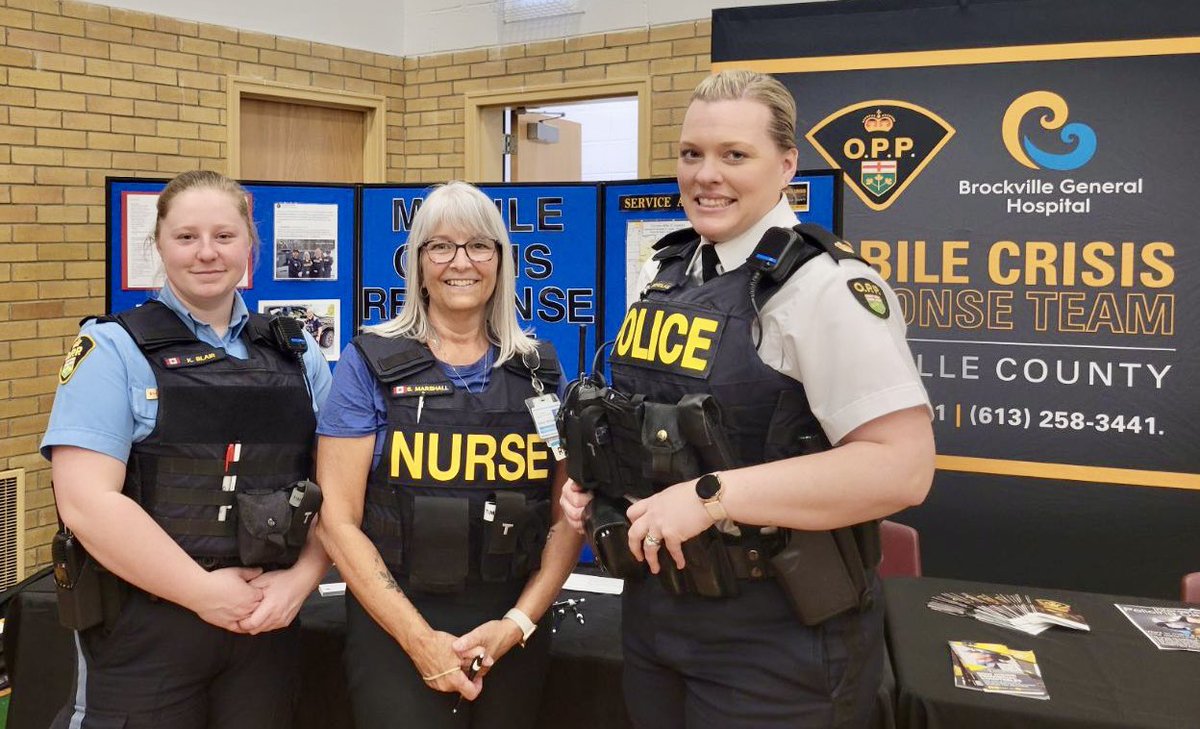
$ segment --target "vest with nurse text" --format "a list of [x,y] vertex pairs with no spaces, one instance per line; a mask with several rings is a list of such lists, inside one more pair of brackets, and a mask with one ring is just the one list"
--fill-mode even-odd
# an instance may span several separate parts
[[[553,346],[539,341],[536,354],[518,355],[491,371],[487,386],[478,394],[453,386],[426,345],[406,337],[389,338],[367,333],[352,339],[383,391],[387,409],[387,432],[380,461],[368,477],[362,528],[393,573],[412,576],[415,564],[443,559],[457,564],[436,566],[477,578],[487,554],[504,554],[506,560],[528,560],[510,571],[514,579],[537,567],[545,524],[524,523],[525,512],[547,512],[555,468],[554,456],[539,436],[525,400],[536,395],[535,377],[547,393],[555,393],[561,373]],[[465,532],[453,530],[463,524],[429,525],[435,519],[466,519]],[[507,507],[514,504],[516,524],[510,528]],[[508,576],[508,561],[498,570]],[[450,500],[442,504],[428,499]]]

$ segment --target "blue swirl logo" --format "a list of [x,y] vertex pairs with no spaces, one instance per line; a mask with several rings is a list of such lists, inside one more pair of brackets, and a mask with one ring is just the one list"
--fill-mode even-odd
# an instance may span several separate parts
[[[1061,171],[1077,169],[1088,163],[1095,154],[1097,143],[1096,133],[1088,125],[1076,122],[1066,124],[1069,114],[1068,105],[1062,97],[1050,91],[1035,91],[1023,95],[1010,104],[1005,113],[1002,124],[1002,137],[1006,148],[1012,157],[1021,164],[1031,169],[1047,169]],[[1041,117],[1039,122],[1042,128],[1050,131],[1059,130],[1058,136],[1063,143],[1072,148],[1070,152],[1059,154],[1047,152],[1037,147],[1029,137],[1020,135],[1020,124],[1027,114],[1040,109],[1048,110]]]

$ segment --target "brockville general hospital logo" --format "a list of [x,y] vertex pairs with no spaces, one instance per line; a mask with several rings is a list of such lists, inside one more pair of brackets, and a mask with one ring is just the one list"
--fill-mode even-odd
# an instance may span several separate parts
[[[1002,140],[1009,154],[1019,163],[1033,170],[1045,169],[1061,171],[1077,169],[1088,163],[1095,154],[1097,143],[1096,133],[1090,126],[1077,122],[1067,123],[1069,116],[1068,104],[1062,96],[1049,91],[1041,90],[1024,94],[1012,102],[1006,111],[1002,123]],[[1057,130],[1059,142],[1068,151],[1062,152],[1047,152],[1021,130],[1034,126],[1024,122],[1031,112],[1044,111],[1038,120],[1039,127],[1050,132]]]
[[826,117],[806,134],[806,138],[830,164],[843,170],[846,183],[870,209],[881,211],[893,204],[955,134],[955,129],[935,113],[912,103],[895,100],[869,100],[845,107]]

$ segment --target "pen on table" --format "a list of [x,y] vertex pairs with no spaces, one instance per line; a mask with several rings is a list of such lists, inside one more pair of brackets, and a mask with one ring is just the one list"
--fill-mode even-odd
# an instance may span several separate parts
[[[482,666],[484,659],[484,655],[480,654],[475,657],[466,671],[467,679],[473,681]],[[452,714],[456,714],[460,707],[463,701],[463,696],[460,695],[452,710]]]

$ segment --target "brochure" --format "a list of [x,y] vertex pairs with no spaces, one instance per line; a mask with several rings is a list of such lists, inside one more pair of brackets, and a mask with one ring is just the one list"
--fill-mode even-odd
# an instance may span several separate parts
[[1069,604],[1044,598],[1035,598],[1020,594],[997,594],[944,592],[931,597],[927,604],[930,609],[948,614],[972,617],[983,622],[1021,631],[1034,636],[1054,626],[1059,626],[1086,631],[1090,629],[1084,617],[1073,610]]
[[1160,650],[1173,650],[1200,651],[1200,608],[1148,606],[1140,606],[1116,604],[1117,608]]
[[1011,648],[1002,644],[964,641],[949,641],[956,687],[972,690],[1045,700],[1050,699],[1033,651]]

